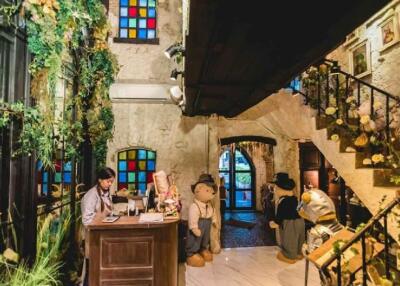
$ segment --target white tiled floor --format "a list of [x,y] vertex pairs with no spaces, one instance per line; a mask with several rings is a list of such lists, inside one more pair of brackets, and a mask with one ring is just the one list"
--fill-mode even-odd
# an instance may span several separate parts
[[[292,265],[281,262],[276,259],[276,255],[278,251],[278,247],[273,246],[269,247],[253,247],[225,249],[219,254],[214,256],[214,261],[201,268],[197,268],[180,265],[180,286],[300,286],[304,285],[305,261],[304,259]],[[315,286],[320,285],[318,272],[314,266],[310,264],[308,286]]]

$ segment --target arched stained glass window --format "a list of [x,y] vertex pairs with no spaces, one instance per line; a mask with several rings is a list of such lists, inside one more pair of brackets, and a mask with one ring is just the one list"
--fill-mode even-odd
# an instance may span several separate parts
[[156,0],[119,0],[120,7],[119,8],[119,39],[113,39],[117,42],[148,43],[158,43],[156,26],[157,22],[157,6]]
[[147,187],[147,183],[153,182],[153,174],[156,168],[156,152],[151,150],[143,149],[128,149],[130,150],[125,150],[118,153],[118,190],[124,189],[133,190],[139,190],[142,195],[145,192]]
[[[71,185],[71,175],[72,167],[71,162],[64,162],[64,166],[63,171],[61,167],[62,165],[62,160],[57,160],[55,163],[55,172],[51,171],[45,170],[41,161],[40,160],[37,162],[38,188],[38,196],[46,196],[50,189],[51,184],[55,184],[60,185],[63,179],[64,187]],[[65,176],[62,178],[62,170]]]

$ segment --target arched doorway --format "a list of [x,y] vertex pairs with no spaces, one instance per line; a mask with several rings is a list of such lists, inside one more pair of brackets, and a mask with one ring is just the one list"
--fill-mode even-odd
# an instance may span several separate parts
[[228,191],[226,198],[226,208],[232,210],[254,210],[256,205],[255,182],[255,169],[250,157],[244,149],[234,144],[232,144],[225,147],[220,155],[219,164],[219,175],[225,179],[225,186]]

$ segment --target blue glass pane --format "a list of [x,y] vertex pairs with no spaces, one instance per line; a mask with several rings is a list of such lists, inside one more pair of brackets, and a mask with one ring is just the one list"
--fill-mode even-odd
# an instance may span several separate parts
[[71,182],[71,174],[70,172],[66,172],[65,174],[64,172],[64,183],[66,183],[70,184]]
[[223,172],[225,173],[220,173],[220,177],[224,178],[224,185],[227,190],[229,190],[230,186],[230,174],[228,173]]
[[128,8],[121,8],[120,12],[120,16],[125,17],[129,16],[128,15]]
[[127,38],[128,36],[128,30],[126,29],[120,29],[120,38]]
[[147,170],[150,171],[154,171],[155,169],[155,162],[153,160],[149,160],[147,163]]
[[155,8],[149,8],[148,11],[148,17],[151,18],[155,18],[156,16],[156,12]]
[[139,172],[139,182],[146,182],[146,172]]
[[125,172],[121,172],[117,175],[119,175],[119,180],[117,180],[121,183],[126,183],[127,181],[127,176]]
[[220,171],[229,171],[230,167],[230,154],[229,150],[225,150],[220,157],[219,162],[219,167]]
[[47,183],[48,181],[48,172],[44,172],[43,175],[43,181],[42,179],[43,183]]
[[59,172],[58,171],[55,175],[55,180],[54,178],[55,183],[61,183],[61,173]]
[[126,171],[127,169],[127,162],[125,161],[120,161],[119,164],[119,170],[122,171]]
[[128,18],[123,17],[125,18],[120,18],[120,28],[127,28],[128,26]]
[[139,186],[139,190],[141,191],[145,191],[146,189],[146,183],[140,183]]
[[42,161],[38,160],[37,163],[37,170],[40,170],[43,166]]
[[43,184],[42,187],[42,193],[47,194],[48,192],[48,185],[47,184]]
[[148,30],[148,38],[150,39],[154,39],[155,37],[155,30]]
[[147,34],[145,29],[139,29],[139,39],[145,39],[147,38]]
[[140,19],[139,22],[139,28],[146,28],[146,19]]
[[130,0],[120,0],[120,6],[128,6],[128,1]]
[[236,150],[235,153],[235,166],[236,170],[250,170],[250,166],[248,161],[240,151]]
[[71,172],[72,170],[72,166],[71,162],[67,162],[65,163],[64,164],[64,171]]
[[235,204],[236,202],[236,207],[251,207],[252,205],[252,192],[250,191],[237,191],[236,193]]
[[146,7],[147,5],[147,0],[140,0],[139,3],[140,6],[142,7]]
[[146,159],[146,150],[138,150],[138,159]]

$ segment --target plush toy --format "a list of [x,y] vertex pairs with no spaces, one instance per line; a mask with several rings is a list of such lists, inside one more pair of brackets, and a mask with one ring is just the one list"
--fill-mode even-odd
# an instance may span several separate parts
[[192,185],[192,191],[195,197],[194,200],[189,209],[188,231],[186,244],[187,264],[194,267],[201,267],[205,265],[205,262],[209,262],[213,260],[213,256],[209,249],[211,225],[217,223],[213,219],[214,209],[210,202],[214,198],[217,188],[213,178],[210,174],[202,174],[194,185]]
[[[317,249],[327,240],[338,232],[343,229],[343,226],[337,221],[335,207],[334,203],[326,193],[318,189],[311,189],[303,193],[298,209],[299,215],[315,224],[307,233],[306,243],[303,246],[303,253],[307,255]],[[336,285],[333,281],[334,275],[330,275],[333,277],[326,277],[325,273],[320,272],[321,282],[322,285]]]

